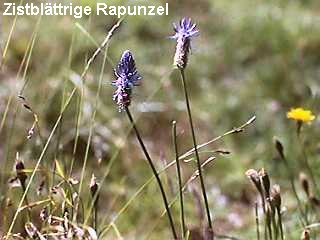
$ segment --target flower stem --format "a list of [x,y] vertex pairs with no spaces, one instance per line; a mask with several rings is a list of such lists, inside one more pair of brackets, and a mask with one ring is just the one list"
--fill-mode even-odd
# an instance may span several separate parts
[[94,208],[94,225],[93,225],[95,230],[97,231],[98,229],[98,206],[97,201],[95,201]]
[[135,132],[137,138],[147,160],[149,164],[156,179],[160,189],[165,207],[166,209],[169,220],[170,225],[172,230],[172,232],[174,239],[178,239],[177,234],[175,229],[173,220],[169,206],[165,192],[161,181],[156,169],[148,152],[146,148],[138,130],[131,114],[128,107],[126,107],[125,110]]
[[297,201],[298,208],[300,213],[304,220],[306,225],[308,225],[308,219],[305,213],[304,214],[302,203],[300,199],[297,191],[296,188],[294,180],[294,172],[289,165],[288,161],[287,161],[286,157],[283,156],[282,158],[288,174],[292,190]]
[[282,217],[281,209],[279,208],[277,208],[278,221],[279,229],[280,227],[281,240],[284,240],[284,234],[283,230]]
[[207,215],[208,225],[210,229],[211,232],[212,230],[212,224],[211,219],[209,206],[205,187],[202,171],[201,164],[198,151],[195,133],[192,119],[190,103],[189,102],[189,98],[187,86],[185,78],[184,70],[180,68],[180,73],[183,87],[184,91],[187,110],[192,136],[194,148],[197,164],[202,192],[203,197]]
[[259,217],[258,208],[258,204],[259,203],[255,202],[255,216],[256,228],[257,240],[260,240],[260,232],[259,227],[260,229],[259,224]]
[[[29,202],[26,194],[25,201],[27,212],[27,218],[28,222],[31,222],[31,212],[29,206]],[[26,191],[26,187],[25,182],[21,182],[22,190],[24,194]]]
[[185,239],[186,229],[184,213],[183,191],[182,180],[180,164],[179,157],[177,141],[176,125],[176,121],[173,121],[172,126],[172,133],[174,146],[175,152],[175,158],[177,171],[178,179],[179,191],[180,201],[181,221],[182,239]]
[[297,135],[298,140],[301,148],[302,157],[304,162],[304,166],[305,166],[311,178],[313,184],[317,192],[318,192],[318,187],[317,182],[314,175],[312,168],[312,166],[311,166],[306,152],[305,145],[300,132]]

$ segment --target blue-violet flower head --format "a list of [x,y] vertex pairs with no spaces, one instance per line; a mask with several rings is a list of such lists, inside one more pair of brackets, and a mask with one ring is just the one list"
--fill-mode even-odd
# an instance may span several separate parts
[[179,23],[177,26],[175,23],[173,24],[175,33],[171,38],[176,40],[177,41],[176,50],[174,58],[174,65],[181,69],[184,69],[187,65],[188,61],[188,57],[191,47],[191,38],[199,35],[199,31],[197,28],[196,24],[192,22],[193,21],[189,18],[183,18]]
[[113,95],[113,99],[119,107],[119,111],[123,110],[130,105],[131,101],[131,96],[133,87],[140,85],[140,82],[142,78],[138,72],[135,65],[135,61],[132,53],[127,49],[123,54],[117,67],[115,70],[115,76],[118,78],[111,84],[116,87],[116,89]]

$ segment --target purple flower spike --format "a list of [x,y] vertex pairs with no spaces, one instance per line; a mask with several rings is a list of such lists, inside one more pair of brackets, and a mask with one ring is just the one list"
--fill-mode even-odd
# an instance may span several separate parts
[[131,95],[133,87],[139,85],[142,78],[138,72],[135,65],[135,61],[132,54],[128,49],[123,54],[117,67],[115,70],[115,74],[118,80],[113,81],[111,84],[117,88],[113,95],[113,99],[119,107],[119,111],[123,110],[130,105],[131,101]]
[[199,31],[197,28],[196,24],[192,22],[193,21],[189,18],[184,18],[180,21],[179,25],[173,24],[175,33],[171,38],[176,39],[177,43],[176,50],[174,58],[174,65],[181,69],[184,69],[187,65],[189,52],[191,47],[191,38],[199,35]]

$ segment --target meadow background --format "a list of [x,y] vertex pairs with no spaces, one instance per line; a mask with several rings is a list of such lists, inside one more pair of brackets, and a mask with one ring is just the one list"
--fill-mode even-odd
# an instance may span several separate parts
[[[118,239],[120,234],[124,239],[168,239],[170,235],[166,217],[161,217],[163,206],[156,182],[149,183],[130,203],[129,207],[118,216],[120,210],[152,175],[133,134],[125,114],[119,112],[112,100],[114,74],[113,70],[123,51],[129,49],[133,52],[139,71],[143,77],[143,85],[135,89],[131,109],[158,169],[162,168],[175,157],[171,140],[171,122],[176,119],[178,126],[180,154],[190,149],[192,144],[178,71],[172,69],[175,42],[167,37],[173,34],[172,23],[185,16],[191,17],[198,25],[201,34],[192,42],[192,52],[186,74],[191,92],[191,101],[198,143],[203,143],[233,128],[241,125],[254,115],[258,119],[243,132],[230,136],[204,149],[200,154],[203,160],[213,155],[211,151],[218,149],[228,149],[232,154],[218,156],[214,163],[208,166],[204,172],[215,232],[222,235],[236,236],[240,239],[255,239],[254,204],[258,195],[244,174],[248,168],[266,168],[273,182],[281,186],[283,204],[286,208],[284,219],[288,239],[298,239],[303,230],[287,173],[276,152],[273,139],[276,135],[283,143],[288,160],[295,173],[298,192],[303,202],[307,200],[298,182],[300,172],[307,171],[301,163],[301,150],[296,138],[296,127],[294,122],[287,119],[285,114],[293,107],[303,107],[318,115],[320,111],[320,81],[319,77],[320,51],[320,2],[316,0],[255,0],[178,0],[169,2],[170,15],[158,17],[135,16],[125,18],[112,37],[107,53],[107,60],[103,74],[101,90],[96,105],[96,97],[103,58],[101,54],[92,64],[85,79],[80,78],[85,65],[117,19],[109,16],[93,16],[79,20],[68,17],[1,17],[1,28],[0,37],[2,53],[0,77],[0,174],[1,178],[0,189],[0,236],[6,231],[21,197],[21,189],[9,187],[8,180],[15,174],[13,170],[17,151],[28,169],[33,169],[67,98],[74,87],[78,89],[63,114],[61,121],[49,144],[40,166],[49,173],[56,159],[67,173],[74,158],[73,178],[80,180],[83,162],[87,159],[81,195],[85,213],[90,200],[89,182],[93,172],[99,182],[106,176],[101,188],[98,219],[100,229],[108,225],[117,216],[113,226],[103,235],[107,239]],[[320,174],[320,121],[317,117],[311,124],[303,126],[303,135],[310,162],[319,180]],[[196,182],[185,194],[187,223],[190,229],[197,230],[200,221],[197,199],[200,185]],[[170,201],[177,195],[177,183],[175,168],[171,168],[162,175]],[[33,115],[23,107],[23,101],[18,98],[19,93],[25,97],[28,104],[38,116],[41,138],[37,128],[31,140],[26,138],[33,123]],[[44,198],[35,194],[43,176],[37,173],[28,195],[29,203]],[[185,181],[195,170],[195,163],[182,163]],[[24,217],[19,215],[14,231],[22,231]],[[179,206],[175,204],[173,211],[178,225]],[[38,216],[41,206],[33,210],[34,220]],[[87,138],[91,137],[89,150],[86,156]],[[128,1],[112,1],[109,3],[128,4]],[[314,223],[319,221],[319,215],[309,220]],[[153,4],[164,4],[164,1],[149,1]]]

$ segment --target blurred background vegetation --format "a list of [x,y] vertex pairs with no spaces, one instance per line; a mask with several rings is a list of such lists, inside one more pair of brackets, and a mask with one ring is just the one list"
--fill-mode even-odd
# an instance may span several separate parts
[[[205,180],[209,194],[210,205],[214,218],[214,228],[217,233],[237,236],[241,239],[253,239],[255,235],[254,216],[254,204],[256,193],[244,174],[248,168],[266,168],[273,181],[280,184],[283,194],[283,203],[287,209],[284,215],[288,239],[298,239],[302,231],[287,174],[274,149],[273,137],[277,136],[283,143],[291,165],[297,175],[305,170],[303,165],[298,162],[301,156],[295,133],[295,123],[286,119],[286,113],[290,108],[301,106],[311,110],[317,115],[320,110],[319,86],[320,41],[320,2],[316,0],[200,0],[169,1],[170,15],[158,17],[138,16],[125,18],[111,40],[93,132],[85,175],[82,197],[85,204],[90,201],[88,183],[93,172],[100,182],[107,170],[111,170],[103,184],[100,200],[99,221],[101,228],[109,223],[125,204],[152,175],[141,153],[125,115],[119,112],[112,100],[113,88],[110,83],[114,78],[113,68],[124,50],[129,49],[134,53],[138,68],[144,79],[141,87],[135,89],[132,105],[133,114],[139,119],[138,125],[158,168],[163,168],[174,156],[171,140],[171,120],[178,121],[179,147],[181,154],[190,149],[192,145],[178,72],[172,70],[172,65],[175,43],[167,37],[173,34],[172,23],[179,21],[181,17],[189,16],[197,23],[201,33],[192,43],[192,53],[186,74],[190,89],[198,143],[203,143],[245,122],[254,115],[258,116],[256,122],[242,133],[226,137],[221,141],[208,147],[201,155],[203,160],[212,155],[210,151],[217,149],[226,149],[232,152],[227,156],[218,156],[217,160],[205,170]],[[95,105],[95,98],[102,61],[101,56],[95,61],[82,84],[80,76],[87,61],[118,19],[108,16],[92,16],[78,20],[68,17],[18,17],[13,32],[6,56],[2,61],[0,76],[0,114],[2,123],[0,135],[1,192],[2,212],[7,198],[11,198],[13,205],[7,216],[11,217],[20,197],[19,191],[9,188],[7,183],[12,174],[15,156],[18,151],[27,168],[33,168],[42,150],[41,140],[36,132],[33,138],[27,140],[27,133],[33,122],[33,116],[24,108],[17,96],[21,93],[38,116],[42,137],[47,139],[60,113],[61,105],[75,85],[78,89],[66,111],[44,157],[43,165],[49,168],[55,158],[68,170],[70,166],[71,158],[75,159],[74,178],[79,179]],[[120,233],[126,239],[167,239],[170,235],[166,217],[159,218],[164,207],[157,187],[154,181],[135,199],[129,207],[115,222]],[[320,178],[320,135],[318,118],[312,124],[303,126],[303,134],[311,165]],[[186,214],[188,226],[196,229],[199,221],[194,194],[190,190],[186,194]],[[1,16],[1,45],[3,51],[14,22],[14,18]],[[177,193],[175,168],[163,175],[171,201]],[[195,171],[195,163],[183,163],[184,180]],[[28,198],[34,200],[39,199],[35,191],[42,177],[37,176]],[[78,128],[79,134],[77,151],[73,154],[74,143]],[[107,4],[128,4],[128,2],[112,0]],[[105,236],[114,239],[114,232],[111,228]],[[149,4],[162,5],[165,1],[148,1]],[[3,232],[9,224],[2,219],[1,226]],[[177,223],[179,210],[177,203],[174,207]],[[115,155],[116,159],[110,166],[110,161]],[[299,185],[299,194],[304,197]],[[25,60],[18,74],[24,56]],[[79,100],[83,89],[83,99]]]

